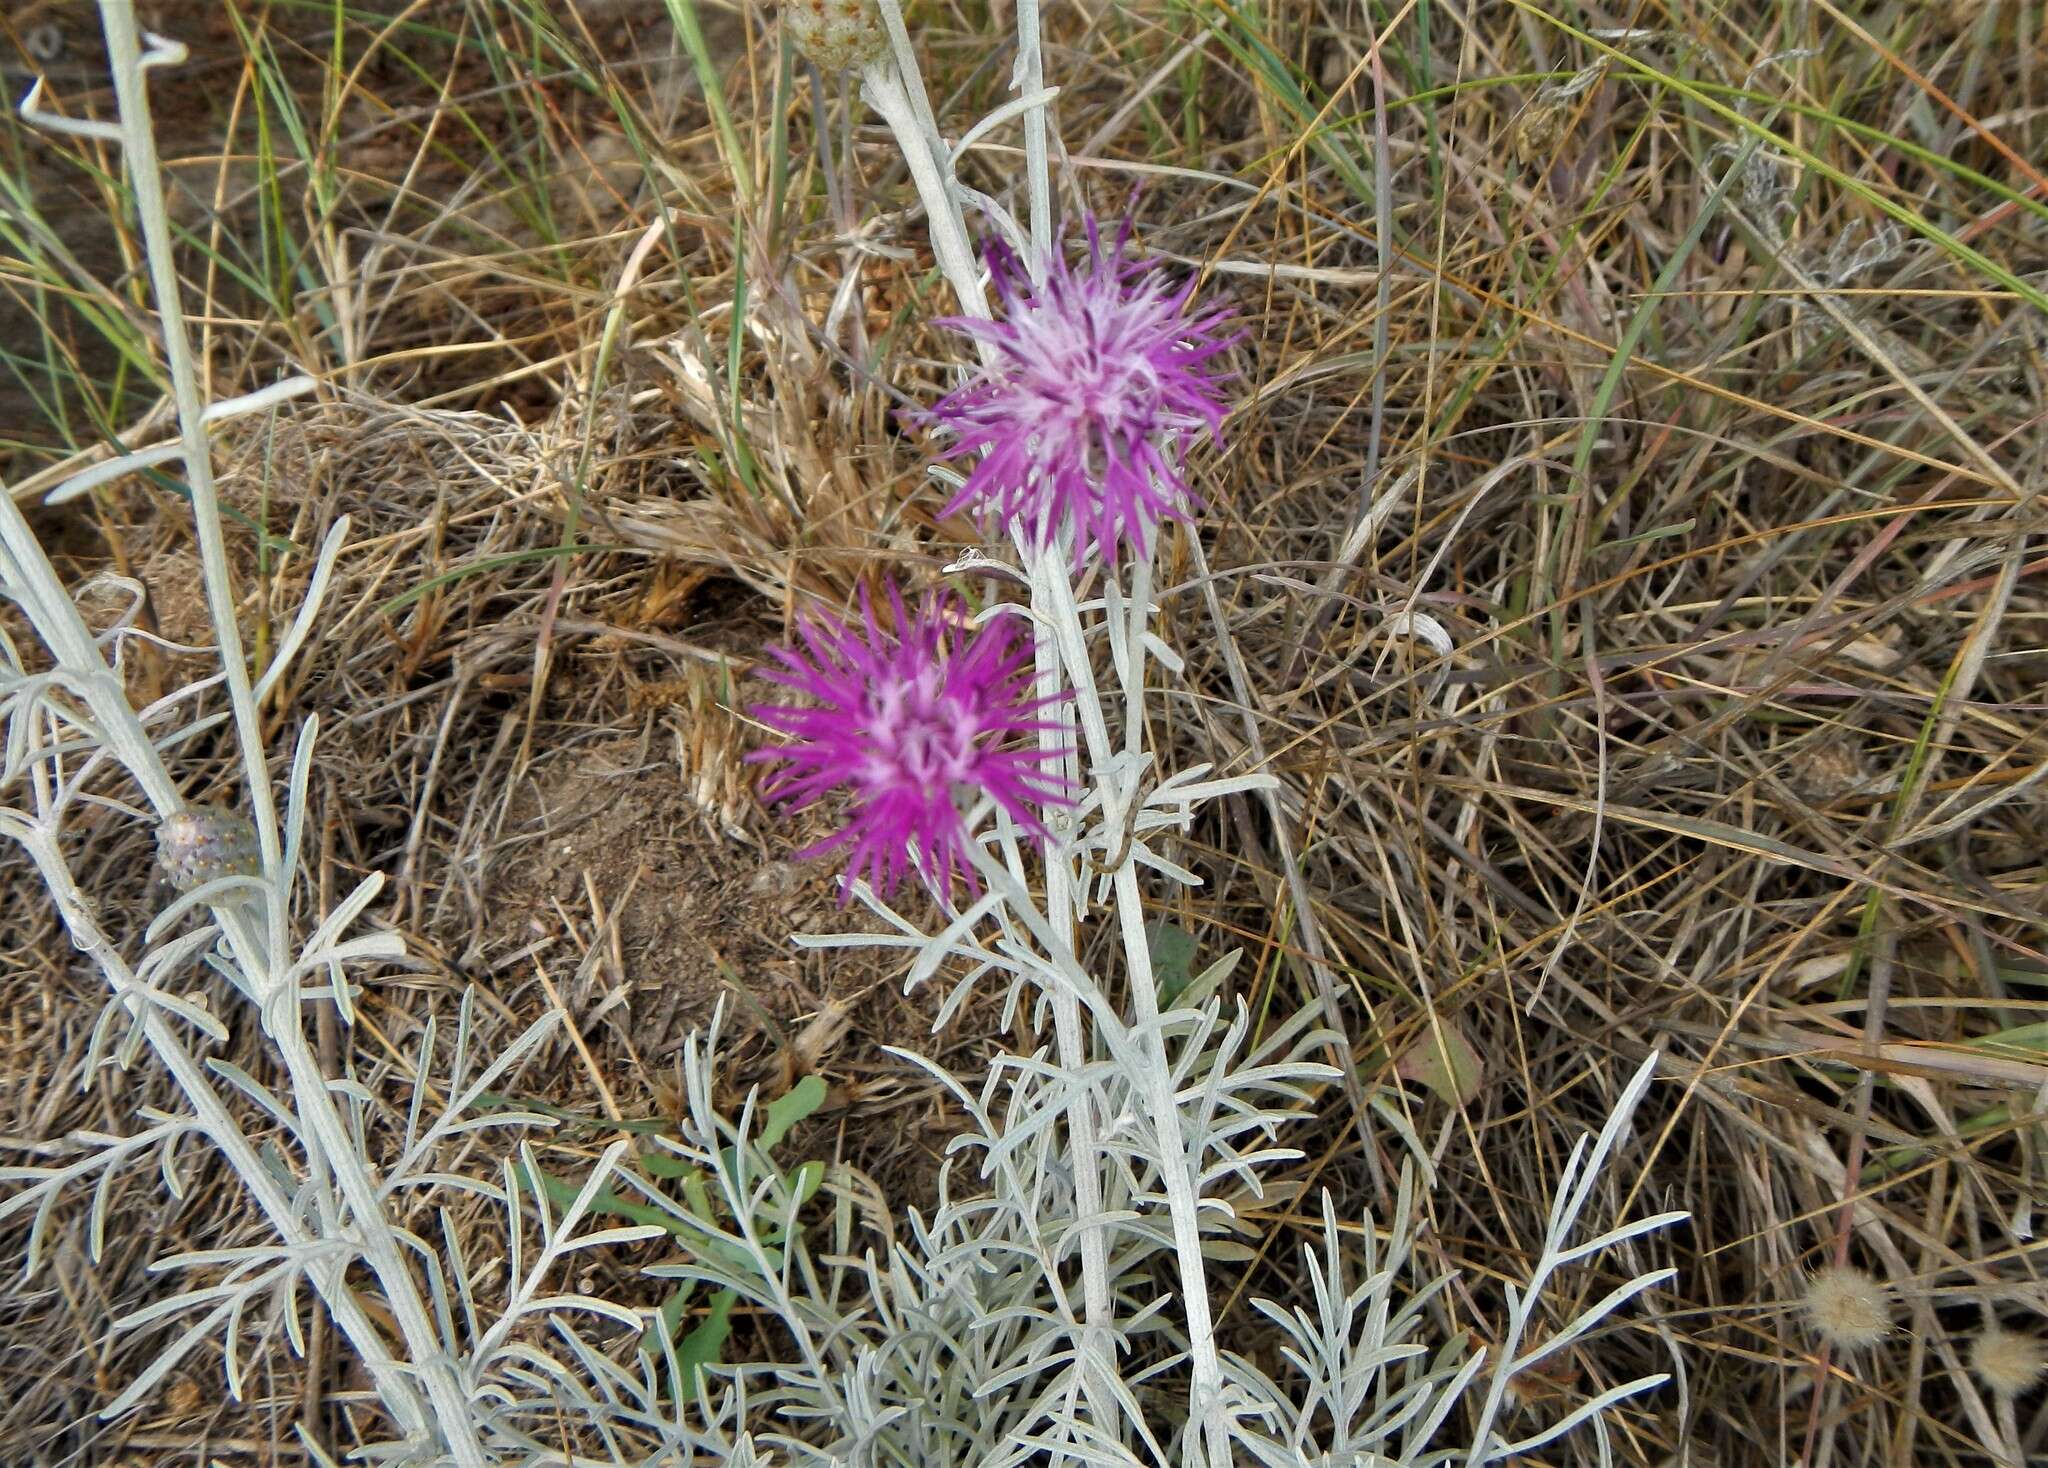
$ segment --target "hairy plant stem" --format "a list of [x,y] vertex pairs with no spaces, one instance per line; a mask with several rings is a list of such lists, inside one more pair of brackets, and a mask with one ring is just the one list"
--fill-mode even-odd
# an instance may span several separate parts
[[[1189,1154],[1163,1034],[1136,870],[1127,857],[1111,881],[1132,998],[1148,1060],[1141,1088],[1159,1148],[1189,1338],[1192,1384],[1190,1462],[1222,1466],[1230,1461],[1228,1435],[1221,1416],[1223,1374],[1216,1342],[1201,1244],[1196,1161]],[[987,317],[987,305],[968,245],[964,217],[940,140],[913,100],[924,94],[896,7],[885,3],[898,65],[876,64],[864,72],[865,93],[895,135],[925,209],[937,261],[969,315]],[[1019,543],[1032,589],[1036,686],[1042,698],[1071,688],[1088,758],[1099,779],[1106,777],[1116,761],[1071,582],[1069,546],[1062,542],[1035,548]],[[1089,1227],[1082,1236],[1084,1306],[1090,1342],[1105,1341],[1113,1318],[1103,1230]],[[1069,1108],[1069,1131],[1075,1152],[1077,1209],[1084,1218],[1101,1207],[1100,1177],[1088,1145],[1096,1136],[1096,1120],[1085,1096]],[[1030,157],[1033,237],[1052,249],[1043,106],[1025,112]],[[1056,852],[1047,864],[1047,915],[1057,950],[1071,950],[1076,889],[1070,855]],[[1052,1006],[1062,1064],[1085,1064],[1088,1044],[1079,998],[1054,985]],[[1135,685],[1123,688],[1129,752],[1138,752],[1144,729],[1141,643],[1135,640],[1129,667]],[[1042,89],[1035,4],[1030,6],[1024,66],[1027,93]],[[1132,594],[1150,602],[1150,568],[1133,578]],[[1132,623],[1142,628],[1150,606],[1133,606]],[[1098,1411],[1107,1410],[1107,1393],[1092,1393]]]
[[973,260],[972,248],[943,155],[923,133],[902,76],[894,65],[885,60],[868,66],[863,73],[863,93],[895,135],[927,215],[927,228],[939,267],[954,289],[963,314],[987,320],[990,313]]
[[[1114,1304],[1109,1287],[1108,1229],[1090,1221],[1100,1217],[1104,1208],[1097,1119],[1092,1098],[1083,1092],[1068,1109],[1068,1126],[1073,1162],[1076,1215],[1083,1222],[1079,1243],[1081,1257],[1085,1334],[1082,1380],[1104,1431],[1121,1439],[1118,1423],[1121,1415],[1115,1395],[1100,1384],[1098,1374],[1114,1372]],[[1049,843],[1046,852],[1046,912],[1053,932],[1064,947],[1073,948],[1076,899],[1082,893],[1073,855]],[[1049,988],[1061,1065],[1078,1075],[1089,1063],[1089,1041],[1079,996],[1063,985]],[[1061,658],[1051,639],[1034,625],[1035,696],[1041,700],[1058,699],[1062,693]],[[1079,772],[1078,754],[1065,729],[1048,729],[1040,732],[1040,748],[1058,753],[1071,778]]]
[[[1126,852],[1111,881],[1133,1012],[1146,1059],[1140,1087],[1154,1134],[1173,1235],[1188,1340],[1191,1378],[1190,1431],[1200,1449],[1188,1453],[1189,1463],[1224,1468],[1231,1462],[1228,1434],[1221,1415],[1223,1372],[1216,1341],[1201,1239],[1197,1159],[1190,1154],[1164,1035],[1136,865]],[[1099,775],[1111,770],[1115,758],[1069,572],[1069,555],[1061,545],[1036,550],[1029,565],[1034,609],[1062,654],[1067,680],[1074,691],[1090,762]],[[1123,687],[1126,728],[1144,723],[1142,681]],[[1149,577],[1134,577],[1132,590],[1149,594]],[[1135,606],[1130,615],[1140,627],[1148,608]],[[1142,667],[1134,654],[1132,668]]]
[[[139,997],[131,1002],[153,1054],[165,1067],[192,1108],[201,1132],[234,1170],[284,1246],[296,1251],[320,1240],[305,1225],[251,1141],[209,1083],[201,1065],[158,1010]],[[407,1367],[393,1356],[384,1338],[345,1279],[345,1261],[324,1260],[307,1270],[332,1320],[353,1345],[382,1402],[405,1434],[420,1439],[432,1438],[432,1417],[414,1388]],[[133,991],[134,981],[118,951],[93,922],[65,862],[46,832],[24,843],[50,893],[74,946],[96,962],[118,995]]]
[[[1048,129],[1044,103],[1030,107],[1023,118],[1027,185],[1029,196],[1029,227],[1033,256],[1034,279],[1041,263],[1049,258],[1053,247],[1048,149]],[[1017,88],[1024,97],[1032,97],[1044,91],[1044,79],[1039,0],[1018,0],[1017,18],[1019,51]]]
[[[990,315],[946,153],[926,110],[916,106],[924,91],[895,5],[883,4],[895,42],[896,64],[877,63],[864,71],[864,93],[893,133],[924,206],[935,255],[966,314],[985,319]],[[1121,1441],[1124,1437],[1117,1399],[1104,1380],[1115,1373],[1115,1309],[1110,1283],[1108,1233],[1098,1222],[1104,1207],[1098,1121],[1091,1098],[1082,1093],[1068,1107],[1067,1121],[1074,1166],[1076,1213],[1082,1224],[1079,1247],[1082,1268],[1084,1336],[1080,1379],[1100,1431]],[[1059,946],[1071,948],[1080,884],[1070,854],[1054,851],[1046,861],[1047,916]],[[1089,1063],[1089,1038],[1079,998],[1063,985],[1048,986],[1061,1065],[1077,1070]],[[1063,693],[1061,671],[1066,661],[1041,621],[1033,619],[1036,696],[1053,699]],[[1049,195],[1045,207],[1033,207],[1033,233],[1042,227],[1050,240]],[[1039,162],[1043,168],[1043,109],[1033,108],[1025,119],[1038,124]],[[1041,734],[1041,748],[1064,747],[1065,735],[1056,730]],[[1101,716],[1090,686],[1090,706],[1098,726]],[[986,343],[979,345],[984,366],[992,361]],[[1078,772],[1078,761],[1069,754],[1067,765]]]
[[[239,750],[248,779],[246,793],[267,871],[275,869],[281,858],[275,806],[268,779],[255,777],[267,768],[264,743],[241,638],[203,415],[205,407],[187,333],[155,142],[133,0],[99,0],[122,131],[122,151],[127,164],[159,318],[162,345],[181,434],[182,455],[201,560],[202,581],[226,679]],[[279,900],[266,904],[271,952],[282,952],[288,914]]]
[[[164,47],[144,57],[132,2],[100,0],[119,110],[121,139],[145,244],[176,406],[205,584],[243,765],[244,784],[265,872],[264,921],[260,926],[242,900],[226,900],[212,908],[225,942],[290,1076],[311,1179],[321,1203],[321,1238],[344,1239],[360,1248],[401,1331],[412,1363],[397,1364],[337,1269],[314,1270],[314,1284],[374,1372],[401,1427],[416,1433],[429,1425],[404,1372],[423,1380],[445,1445],[462,1468],[481,1468],[488,1460],[476,1433],[466,1389],[449,1358],[385,1214],[367,1163],[358,1154],[305,1034],[300,984],[288,945],[289,887],[263,738],[241,641],[196,369],[185,326],[143,72],[182,53]],[[29,610],[60,664],[75,674],[109,748],[131,772],[161,819],[183,808],[178,789],[11,497],[0,518],[16,570],[30,589]],[[237,1128],[190,1057],[159,1015],[143,1017],[146,1035],[282,1238],[298,1237],[293,1210]],[[349,1219],[335,1207],[330,1182],[340,1191]]]

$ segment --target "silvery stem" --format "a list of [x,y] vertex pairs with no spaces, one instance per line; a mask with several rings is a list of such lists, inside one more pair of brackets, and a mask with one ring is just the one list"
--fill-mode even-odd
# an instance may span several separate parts
[[[1068,1128],[1072,1151],[1076,1214],[1085,1224],[1080,1240],[1087,1361],[1082,1376],[1103,1430],[1122,1440],[1120,1414],[1114,1393],[1092,1389],[1096,1371],[1115,1371],[1115,1361],[1101,1362],[1098,1353],[1109,1349],[1115,1314],[1109,1281],[1107,1230],[1087,1223],[1104,1212],[1097,1117],[1090,1095],[1081,1093],[1068,1110]],[[1072,855],[1048,842],[1046,860],[1046,911],[1054,932],[1066,947],[1073,946],[1076,881]],[[1088,1064],[1088,1036],[1078,996],[1062,985],[1053,987],[1050,993],[1060,1064],[1077,1073]],[[1057,697],[1061,690],[1060,659],[1057,649],[1034,621],[1035,694],[1040,700]],[[1065,765],[1077,766],[1064,728],[1040,731],[1041,749],[1065,751]]]
[[[1053,247],[1048,149],[1048,129],[1044,103],[1039,103],[1024,115],[1024,133],[1033,275],[1051,255]],[[1043,93],[1044,79],[1039,0],[1018,0],[1019,54],[1017,84],[1020,93],[1027,98]]]
[[[987,319],[989,310],[969,243],[963,214],[934,127],[924,123],[911,97],[923,95],[909,47],[899,39],[900,68],[884,60],[864,71],[864,93],[894,134],[924,206],[935,254],[966,314]],[[1100,1388],[1100,1373],[1116,1367],[1099,1359],[1115,1331],[1106,1230],[1085,1222],[1101,1215],[1103,1199],[1097,1119],[1090,1098],[1079,1094],[1067,1112],[1074,1163],[1076,1212],[1084,1224],[1080,1242],[1087,1355],[1081,1379],[1102,1430],[1121,1438],[1122,1432],[1114,1394]],[[1052,986],[1051,1001],[1060,1063],[1076,1069],[1088,1063],[1088,1035],[1078,998],[1064,986]],[[1072,946],[1076,884],[1069,855],[1050,851],[1046,866],[1047,912],[1061,946]],[[1047,697],[1059,694],[1061,652],[1049,642],[1041,623],[1033,622],[1037,696]],[[1040,736],[1047,748],[1064,742],[1057,731]],[[901,17],[884,7],[897,32]],[[989,360],[988,347],[981,345],[984,364]],[[1043,126],[1042,110],[1031,113]]]
[[[133,0],[101,0],[100,8],[118,104],[122,141],[158,311],[161,339],[181,433],[182,456],[201,559],[203,584],[226,679],[242,763],[249,776],[247,794],[266,869],[275,869],[280,857],[275,807],[267,776],[264,743],[238,624],[218,498],[212,472],[197,368],[191,353],[156,150]],[[275,900],[268,915],[272,952],[281,952],[286,915]]]
[[[1190,1462],[1224,1468],[1230,1463],[1229,1440],[1220,1415],[1223,1375],[1215,1334],[1201,1243],[1196,1159],[1191,1156],[1182,1123],[1171,1063],[1160,1028],[1156,984],[1135,862],[1127,854],[1113,875],[1112,888],[1137,1029],[1144,1035],[1145,1073],[1136,1077],[1157,1143],[1161,1176],[1170,1215],[1188,1337],[1192,1390]],[[1063,547],[1056,544],[1035,549],[1027,566],[1042,639],[1058,647],[1081,716],[1090,761],[1100,777],[1112,755],[1112,746]],[[1143,722],[1143,688],[1123,687],[1126,719]],[[1133,594],[1150,596],[1148,578],[1133,578]],[[1140,623],[1150,608],[1132,607],[1132,620]]]
[[886,59],[863,70],[863,93],[893,132],[926,212],[927,227],[939,267],[954,289],[963,314],[986,320],[990,314],[959,203],[950,184],[950,169],[920,125],[899,70]]
[[[451,1455],[464,1468],[481,1468],[488,1460],[475,1430],[467,1392],[441,1340],[383,1209],[366,1160],[360,1157],[305,1035],[299,982],[287,945],[288,886],[262,733],[241,641],[197,374],[185,326],[143,72],[146,65],[179,54],[155,48],[146,63],[130,0],[100,0],[118,102],[121,138],[157,300],[166,364],[171,376],[205,585],[243,763],[244,782],[267,881],[262,929],[242,903],[230,901],[213,909],[227,948],[257,1000],[264,1029],[287,1066],[315,1180],[338,1185],[359,1245],[397,1321],[416,1375],[423,1379]],[[10,496],[8,501],[0,516],[17,569],[36,586],[37,625],[59,659],[83,673],[95,714],[115,754],[132,770],[161,817],[182,806],[174,783]],[[314,1279],[343,1329],[370,1327],[338,1274]],[[262,1163],[228,1152],[247,1186],[257,1191]],[[391,1359],[375,1338],[357,1341],[367,1361]],[[328,1195],[322,1222],[337,1229],[345,1228]],[[408,1389],[397,1400],[416,1425],[420,1415]],[[183,1085],[191,1079],[174,1056],[158,1049]],[[153,1043],[168,1032],[158,1019],[148,1030]]]

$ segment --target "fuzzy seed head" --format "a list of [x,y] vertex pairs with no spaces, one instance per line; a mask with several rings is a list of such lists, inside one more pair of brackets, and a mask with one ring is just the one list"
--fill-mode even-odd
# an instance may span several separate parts
[[213,880],[233,875],[256,876],[260,874],[260,848],[254,827],[236,812],[220,806],[193,806],[164,818],[157,830],[157,862],[177,892],[189,892]]
[[1817,1271],[1809,1279],[1803,1308],[1820,1337],[1834,1348],[1853,1350],[1875,1345],[1891,1333],[1891,1303],[1887,1288],[1865,1271],[1846,1265],[1829,1265]]
[[834,72],[862,68],[880,59],[887,51],[888,41],[876,0],[783,0],[783,20],[795,48],[825,71]]
[[927,598],[913,615],[892,586],[889,596],[894,632],[884,632],[864,590],[861,623],[850,626],[825,613],[808,613],[799,620],[801,647],[769,649],[779,666],[758,674],[807,699],[807,704],[758,704],[749,712],[792,742],[748,755],[749,760],[783,765],[763,787],[766,800],[800,811],[838,791],[847,796],[844,827],[797,854],[806,857],[846,848],[851,858],[842,883],[842,903],[859,877],[886,897],[913,871],[938,893],[949,893],[956,875],[977,886],[967,854],[971,839],[963,809],[984,794],[1026,831],[1044,834],[1033,806],[1069,802],[1053,754],[1041,749],[1035,735],[1052,727],[1029,679],[1030,650],[1015,643],[1010,619],[997,620],[969,636],[959,604],[941,593]]
[[988,347],[992,364],[920,417],[947,437],[941,457],[978,460],[945,514],[987,510],[1042,549],[1071,527],[1076,568],[1095,555],[1114,567],[1122,545],[1145,556],[1157,525],[1167,517],[1185,517],[1194,497],[1184,475],[1185,451],[1201,435],[1219,443],[1225,413],[1214,359],[1238,339],[1225,333],[1227,309],[1188,310],[1194,282],[1172,285],[1155,265],[1127,257],[1128,223],[1108,247],[1092,217],[1085,225],[1087,253],[1078,265],[1057,254],[1034,283],[1007,247],[992,241],[986,252],[1003,315],[1000,321],[957,318],[945,322]]
[[2048,1346],[2032,1334],[2010,1330],[1994,1322],[1973,1341],[1970,1353],[1971,1368],[1986,1388],[1999,1397],[2016,1397],[2030,1389],[2048,1373]]

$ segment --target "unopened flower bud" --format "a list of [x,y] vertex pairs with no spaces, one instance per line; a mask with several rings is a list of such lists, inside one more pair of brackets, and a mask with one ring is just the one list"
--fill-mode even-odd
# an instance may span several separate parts
[[782,15],[791,40],[799,51],[827,72],[862,68],[880,59],[887,51],[888,41],[876,0],[784,0]]
[[189,892],[209,882],[232,875],[253,876],[261,874],[259,838],[250,822],[230,809],[217,806],[197,806],[174,813],[163,820],[157,830],[157,860],[175,890]]

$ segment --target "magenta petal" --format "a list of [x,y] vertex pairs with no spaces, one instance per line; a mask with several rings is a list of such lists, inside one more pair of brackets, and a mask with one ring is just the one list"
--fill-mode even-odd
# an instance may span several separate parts
[[1058,773],[1059,754],[1036,748],[1048,701],[1035,696],[1027,653],[1014,643],[1010,621],[996,621],[969,635],[955,601],[943,593],[928,596],[912,615],[893,585],[887,594],[897,633],[886,635],[864,590],[857,625],[809,612],[797,622],[802,650],[769,649],[780,666],[758,669],[757,676],[808,697],[807,705],[759,704],[749,712],[793,742],[748,754],[748,761],[774,765],[762,784],[763,799],[796,811],[838,792],[847,794],[845,827],[798,853],[799,858],[846,850],[842,900],[857,877],[889,896],[911,870],[942,894],[959,878],[978,891],[969,862],[963,804],[984,793],[1029,832],[1043,833],[1034,805],[1071,803],[1073,797]]
[[1078,268],[1062,256],[1050,262],[1044,282],[1033,287],[1006,246],[990,246],[990,265],[1005,316],[1000,322],[954,318],[945,323],[991,347],[998,364],[935,405],[922,419],[950,435],[943,458],[980,457],[945,513],[986,508],[1042,546],[1072,524],[1077,563],[1093,551],[1114,566],[1122,544],[1143,555],[1161,519],[1185,516],[1195,499],[1182,471],[1185,447],[1198,434],[1218,442],[1225,412],[1218,388],[1225,377],[1209,364],[1238,339],[1225,333],[1227,310],[1186,314],[1194,282],[1171,285],[1156,266],[1125,257],[1131,224],[1120,225],[1114,245],[1105,249],[1096,220],[1083,221],[1088,251]]

